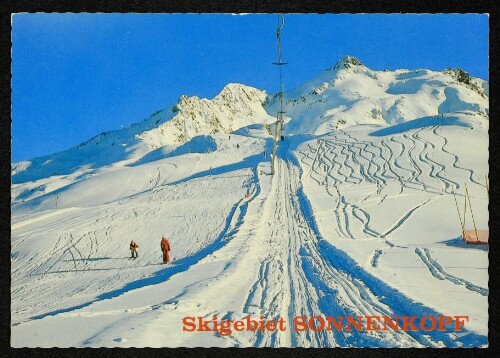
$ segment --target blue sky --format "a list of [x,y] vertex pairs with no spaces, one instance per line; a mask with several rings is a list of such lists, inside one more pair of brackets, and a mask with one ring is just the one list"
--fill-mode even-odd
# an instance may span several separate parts
[[[160,109],[173,106],[181,94],[212,98],[229,82],[239,82],[274,93],[279,90],[277,68],[271,64],[277,59],[276,39],[277,15],[269,14],[237,16],[226,14],[42,14],[14,14],[12,21],[12,161],[16,162],[68,149],[104,131],[119,129],[141,120]],[[483,14],[413,15],[286,14],[282,38],[282,58],[290,64],[284,67],[283,78],[286,90],[290,90],[332,65],[343,55],[357,56],[368,68],[376,70],[405,68],[442,70],[447,67],[461,67],[474,76],[488,80],[488,16]]]

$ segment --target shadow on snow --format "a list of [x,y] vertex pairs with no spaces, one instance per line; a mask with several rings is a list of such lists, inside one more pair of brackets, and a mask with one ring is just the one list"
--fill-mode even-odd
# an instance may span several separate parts
[[378,137],[399,134],[406,132],[410,130],[418,129],[437,125],[442,126],[450,126],[471,127],[456,117],[449,117],[429,116],[427,117],[423,117],[399,124],[393,125],[370,133],[370,136]]

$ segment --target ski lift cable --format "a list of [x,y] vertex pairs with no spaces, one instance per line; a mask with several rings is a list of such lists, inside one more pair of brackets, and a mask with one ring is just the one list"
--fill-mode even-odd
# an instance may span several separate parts
[[454,199],[456,206],[457,211],[459,218],[462,231],[462,235],[463,237],[464,227],[464,223],[463,223],[457,201],[455,192],[453,186],[451,187],[452,191],[454,198]]
[[280,42],[280,38],[281,30],[283,29],[285,21],[283,16],[282,14],[278,14],[278,21],[282,20],[281,21],[281,22],[278,26],[277,32],[278,50],[278,63],[280,64],[282,63],[281,58]]
[[479,241],[478,231],[476,225],[475,221],[471,204],[470,197],[468,191],[467,186],[465,183],[465,188],[467,199],[469,204],[469,208],[470,210],[473,223],[475,233],[476,237],[476,241]]

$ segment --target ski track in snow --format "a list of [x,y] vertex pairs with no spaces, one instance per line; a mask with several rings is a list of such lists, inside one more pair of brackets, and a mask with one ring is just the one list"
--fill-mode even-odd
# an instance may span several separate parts
[[375,250],[375,251],[371,260],[371,266],[373,267],[377,267],[378,265],[378,261],[380,256],[382,255],[383,251],[379,249]]
[[416,247],[415,252],[426,266],[434,277],[440,280],[448,280],[453,283],[457,285],[463,285],[469,290],[476,292],[484,296],[488,296],[489,290],[478,286],[466,280],[457,277],[446,272],[442,266],[435,260],[432,257],[429,249],[425,248],[424,250]]

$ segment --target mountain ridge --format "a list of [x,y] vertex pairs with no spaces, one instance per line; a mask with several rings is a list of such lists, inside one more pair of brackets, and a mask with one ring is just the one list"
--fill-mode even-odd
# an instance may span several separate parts
[[[415,119],[460,111],[470,111],[487,121],[489,112],[489,83],[471,76],[462,69],[446,69],[441,72],[423,69],[415,70],[373,71],[354,56],[344,56],[332,67],[325,70],[310,80],[284,94],[286,113],[284,134],[309,134],[318,135],[357,124],[392,125]],[[126,128],[102,133],[68,150],[12,164],[11,174],[13,183],[20,183],[52,176],[91,171],[108,165],[131,165],[152,151],[163,148],[168,152],[196,136],[203,135],[229,134],[251,125],[268,125],[274,123],[278,107],[277,94],[269,95],[263,90],[237,83],[229,83],[212,99],[181,95],[175,105],[159,110],[149,117]]]

